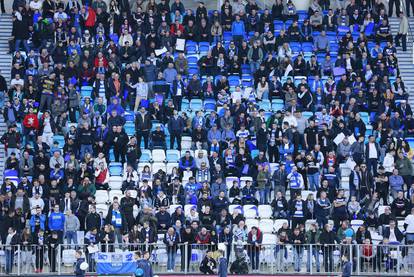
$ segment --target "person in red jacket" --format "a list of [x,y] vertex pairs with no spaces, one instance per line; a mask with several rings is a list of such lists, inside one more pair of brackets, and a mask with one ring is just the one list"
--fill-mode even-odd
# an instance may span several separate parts
[[24,117],[23,124],[23,132],[25,140],[25,144],[29,143],[31,140],[34,144],[34,138],[35,140],[36,133],[39,128],[39,122],[37,114],[35,114],[33,108],[29,108],[29,113]]
[[174,24],[171,25],[170,29],[170,33],[174,35],[175,37],[177,34],[177,32],[178,30],[182,32],[180,33],[184,33],[184,28],[182,24],[181,25],[177,19]]
[[85,27],[89,30],[91,34],[94,34],[94,28],[96,20],[96,14],[92,7],[88,7],[88,9],[85,18]]
[[109,173],[108,169],[103,162],[100,162],[98,166],[96,167],[95,172],[95,186],[97,190],[107,190],[109,187],[108,182],[109,184]]

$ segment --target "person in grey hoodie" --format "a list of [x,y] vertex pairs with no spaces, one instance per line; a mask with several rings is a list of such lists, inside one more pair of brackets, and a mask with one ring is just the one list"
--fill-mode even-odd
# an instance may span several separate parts
[[80,228],[80,222],[76,215],[75,216],[69,208],[66,212],[65,217],[64,233],[67,240],[67,244],[71,245],[72,240],[75,245],[78,243],[77,236],[77,232]]
[[346,161],[347,158],[349,157],[351,149],[351,145],[349,142],[347,137],[345,137],[342,142],[338,144],[337,151],[337,155],[339,162]]
[[163,75],[163,76],[167,83],[172,84],[173,82],[176,78],[177,74],[178,74],[176,68],[175,70],[174,65],[173,63],[169,63],[167,68],[164,70]]

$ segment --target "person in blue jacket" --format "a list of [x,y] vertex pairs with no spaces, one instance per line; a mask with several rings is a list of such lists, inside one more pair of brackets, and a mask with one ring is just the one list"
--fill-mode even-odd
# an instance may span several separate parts
[[245,27],[244,23],[241,19],[239,15],[236,15],[236,19],[232,24],[232,29],[231,29],[234,41],[236,46],[240,47],[243,41],[245,33]]
[[138,268],[142,269],[143,272],[141,276],[144,277],[153,277],[153,272],[151,262],[149,261],[150,255],[151,254],[147,251],[146,250],[142,256],[140,251],[136,251],[138,252],[135,252],[135,257],[137,265],[137,270]]
[[63,234],[65,223],[65,216],[61,211],[60,213],[60,208],[58,204],[57,204],[53,207],[53,211],[50,214],[48,220],[48,226],[50,231],[56,231],[58,235],[60,243],[61,241],[62,243]]
[[36,207],[36,213],[30,217],[30,224],[31,232],[34,233],[38,233],[39,230],[45,230],[46,215],[42,214],[42,210],[40,207]]
[[224,252],[223,250],[219,250],[220,254],[219,260],[218,275],[220,277],[227,277],[227,273],[228,265],[227,259],[224,254]]

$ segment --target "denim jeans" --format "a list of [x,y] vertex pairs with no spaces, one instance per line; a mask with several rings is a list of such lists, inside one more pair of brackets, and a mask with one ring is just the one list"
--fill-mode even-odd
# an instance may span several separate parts
[[277,272],[278,271],[283,271],[284,267],[284,260],[287,254],[287,252],[285,246],[281,245],[276,245],[275,250],[275,254],[274,252],[275,258],[275,263]]
[[13,268],[14,255],[14,251],[10,249],[5,251],[6,257],[5,256],[6,260],[5,268],[6,274],[7,274],[11,273]]
[[20,50],[20,46],[23,41],[24,48],[27,54],[28,52],[29,54],[30,50],[27,40],[17,39],[15,41],[15,51],[19,51]]
[[168,250],[167,255],[168,258],[167,263],[167,270],[174,270],[175,266],[175,264],[176,252],[173,250]]
[[75,245],[78,243],[77,236],[77,232],[75,231],[67,231],[65,235],[67,240],[67,244],[71,245],[72,240]]
[[316,263],[316,269],[318,273],[320,270],[319,250],[318,247],[314,246],[313,246],[309,248],[311,249],[306,250],[308,251],[307,260],[307,271],[310,272],[311,264],[312,264],[313,266],[312,257],[315,257]]
[[294,246],[293,252],[294,256],[294,267],[295,271],[299,272],[301,268],[303,253],[303,247],[301,246]]
[[260,189],[259,193],[260,195],[260,204],[268,204],[268,200],[270,193],[270,188],[268,187],[263,188],[265,189]]
[[254,73],[259,69],[260,63],[261,62],[255,61],[251,61],[250,64],[251,72]]
[[83,159],[86,153],[91,153],[92,155],[93,151],[92,145],[88,144],[89,145],[83,144],[82,144],[80,148],[80,158]]
[[318,172],[310,175],[308,175],[309,189],[309,190],[313,191],[317,191],[319,188],[319,181],[320,173]]

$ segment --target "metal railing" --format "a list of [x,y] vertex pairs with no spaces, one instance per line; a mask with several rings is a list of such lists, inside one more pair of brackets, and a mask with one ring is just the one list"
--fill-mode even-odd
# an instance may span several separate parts
[[[382,244],[376,245],[368,244],[364,245],[350,244],[316,245],[268,244],[261,244],[257,246],[244,243],[234,243],[230,245],[223,245],[229,262],[229,273],[237,273],[244,269],[243,274],[255,273],[265,274],[288,273],[304,273],[312,275],[329,274],[333,275],[338,274],[342,271],[342,263],[341,258],[344,254],[352,263],[352,270],[354,275],[377,275],[380,271],[382,275],[413,275],[414,269],[414,245],[406,245]],[[0,275],[11,275],[24,276],[30,274],[60,275],[73,274],[75,259],[75,250],[80,249],[85,253],[85,258],[89,265],[89,273],[96,273],[96,254],[88,253],[88,245],[69,245],[61,244],[54,247],[33,245],[0,246]],[[200,273],[199,265],[208,250],[214,251],[218,250],[219,245],[205,244],[180,244],[170,253],[162,242],[153,244],[97,244],[100,252],[141,251],[149,250],[151,254],[150,260],[153,266],[153,271],[158,274],[167,273],[167,263],[172,262],[174,271],[186,274],[195,273]]]

